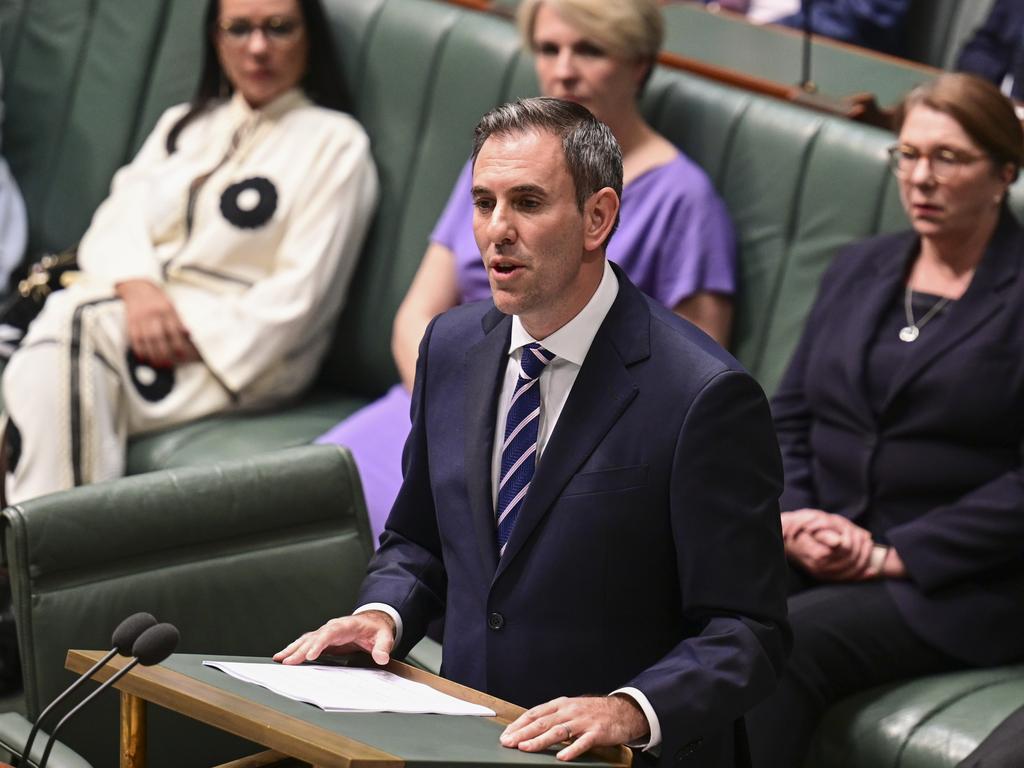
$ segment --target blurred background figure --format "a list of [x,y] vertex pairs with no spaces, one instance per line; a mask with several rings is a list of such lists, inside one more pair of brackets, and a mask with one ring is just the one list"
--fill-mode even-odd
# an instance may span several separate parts
[[1024,539],[1024,475],[1020,448],[1024,434],[1024,232],[1006,205],[1007,192],[1021,165],[1024,135],[1009,100],[991,83],[970,75],[947,74],[910,92],[898,112],[898,140],[889,153],[912,231],[879,237],[844,248],[827,271],[790,366],[772,402],[785,471],[781,525],[794,583],[789,609],[795,644],[779,688],[747,717],[755,768],[800,766],[820,715],[839,698],[891,681],[965,667],[1005,664],[1024,658],[1024,564],[1019,543]]
[[1004,93],[1019,101],[1024,100],[1024,3],[1020,0],[996,0],[985,22],[979,27],[965,44],[956,62],[956,69],[976,74],[998,85]]
[[856,45],[895,55],[903,55],[906,18],[910,8],[911,0],[791,0],[706,0],[706,4],[745,14],[755,23],[775,23],[803,30],[808,8],[812,33]]
[[317,373],[376,203],[377,178],[365,132],[345,110],[346,102],[326,20],[317,0],[211,0],[203,30],[205,55],[199,88],[193,102],[166,110],[135,159],[115,175],[109,197],[99,207],[77,250],[83,277],[68,289],[52,293],[4,372],[6,492],[10,503],[58,490],[123,475],[127,437],[244,406],[268,406],[299,394]]
[[[663,24],[656,0],[524,0],[517,12],[523,44],[531,49],[542,95],[579,102],[610,127],[623,150],[625,185],[622,197],[620,227],[609,244],[608,257],[620,265],[640,289],[694,323],[725,346],[732,323],[732,295],[736,287],[734,233],[726,210],[704,171],[649,126],[639,111],[638,99],[654,65],[663,38]],[[409,407],[418,346],[427,324],[436,315],[460,303],[490,299],[490,287],[472,229],[471,166],[467,163],[435,228],[420,267],[393,323],[392,350],[402,381],[384,397],[350,417],[318,440],[351,447],[360,472],[374,534],[379,536],[401,483],[401,450],[410,427]]]

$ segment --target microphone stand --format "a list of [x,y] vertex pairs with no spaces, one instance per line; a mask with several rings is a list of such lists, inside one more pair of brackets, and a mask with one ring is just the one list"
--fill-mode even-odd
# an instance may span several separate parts
[[814,93],[818,90],[812,78],[811,73],[812,39],[812,24],[813,0],[801,0],[801,8],[803,20],[802,62],[800,88],[807,93]]
[[[103,691],[110,687],[131,670],[140,662],[138,658],[134,658],[120,670],[119,670],[67,713],[54,727],[41,758],[38,768],[44,768],[56,739],[57,733],[68,720]],[[29,760],[26,755],[25,760]]]
[[27,768],[30,762],[30,751],[42,723],[58,704],[88,680],[96,672],[110,661],[113,657],[119,653],[119,649],[115,647],[94,664],[85,674],[81,676],[69,687],[49,704],[36,719],[25,744],[20,758],[12,757],[14,768],[21,766]]

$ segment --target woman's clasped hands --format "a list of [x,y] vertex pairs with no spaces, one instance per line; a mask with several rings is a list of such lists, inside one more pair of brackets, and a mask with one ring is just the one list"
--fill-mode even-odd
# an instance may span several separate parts
[[902,560],[894,549],[876,543],[869,532],[845,517],[820,510],[807,508],[781,513],[784,546],[787,557],[817,579],[831,581],[859,581],[880,578],[900,578],[906,575]]

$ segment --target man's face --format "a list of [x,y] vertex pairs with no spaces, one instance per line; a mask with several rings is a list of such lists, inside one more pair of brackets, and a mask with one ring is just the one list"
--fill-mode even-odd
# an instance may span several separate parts
[[527,331],[537,340],[546,337],[573,318],[586,304],[598,284],[603,266],[603,254],[599,251],[586,252],[584,217],[576,205],[574,184],[567,168],[560,138],[544,131],[489,137],[481,148],[473,171],[474,234],[486,268],[495,304],[503,313],[519,315]]

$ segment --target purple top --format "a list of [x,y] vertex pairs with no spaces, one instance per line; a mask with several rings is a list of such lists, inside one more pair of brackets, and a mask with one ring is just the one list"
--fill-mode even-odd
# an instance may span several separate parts
[[[619,265],[640,289],[669,308],[695,293],[705,291],[732,295],[735,291],[735,246],[733,229],[726,209],[703,170],[681,153],[674,160],[651,169],[631,181],[623,190],[619,227],[608,244],[608,257]],[[491,292],[472,228],[472,164],[468,161],[459,176],[448,202],[429,239],[447,247],[455,254],[458,282],[463,302],[469,302],[490,298]]]

